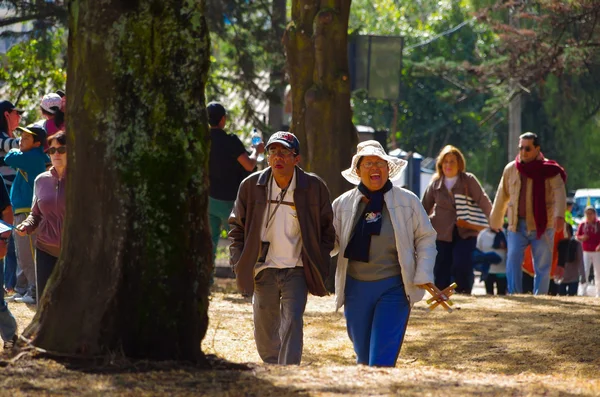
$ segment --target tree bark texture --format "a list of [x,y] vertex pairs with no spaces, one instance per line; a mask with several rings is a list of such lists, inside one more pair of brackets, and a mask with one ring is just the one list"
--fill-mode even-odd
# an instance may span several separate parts
[[67,211],[61,256],[43,297],[37,315],[26,332],[37,346],[62,353],[92,355],[118,351],[135,358],[196,360],[203,359],[200,345],[208,324],[208,278],[212,270],[210,236],[207,213],[209,140],[204,92],[209,64],[210,45],[202,0],[72,0],[70,6],[67,95],[68,135]]
[[352,122],[352,115],[350,101],[351,96],[347,46],[348,40],[348,24],[351,0],[292,0],[292,21],[288,24],[284,37],[292,95],[292,116],[291,131],[297,135],[300,141],[304,167],[320,176],[327,182],[333,198],[347,190],[351,186],[339,175],[342,170],[349,167],[352,155],[355,151],[358,137]]

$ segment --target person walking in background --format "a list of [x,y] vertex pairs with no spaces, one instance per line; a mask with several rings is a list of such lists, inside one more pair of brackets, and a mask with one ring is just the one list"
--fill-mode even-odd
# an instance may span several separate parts
[[519,136],[519,156],[505,167],[494,202],[490,219],[490,227],[495,230],[499,230],[503,224],[505,214],[508,208],[508,237],[507,271],[508,293],[513,294],[523,293],[522,267],[526,246],[531,245],[535,273],[534,282],[534,295],[546,295],[549,289],[553,247],[554,231],[563,229],[566,203],[566,194],[565,189],[566,173],[556,162],[546,159],[541,152],[539,137],[535,134],[530,132]]
[[20,224],[15,229],[20,236],[30,235],[37,230],[36,247],[36,285],[38,304],[42,297],[48,280],[53,271],[60,253],[62,232],[65,213],[66,180],[67,166],[67,140],[66,135],[62,130],[48,138],[49,147],[48,151],[53,167],[48,171],[41,173],[36,179],[34,185],[34,194],[30,215]]
[[498,295],[506,295],[507,288],[506,271],[506,266],[507,244],[505,235],[502,230],[497,232],[487,228],[480,232],[477,238],[477,249],[484,254],[494,253],[496,257],[494,261],[490,263],[489,270],[484,280],[487,295],[494,295],[494,289],[495,287]]
[[585,268],[585,278],[582,290],[584,296],[586,294],[592,265],[594,270],[596,290],[596,297],[600,297],[600,273],[600,221],[597,216],[596,209],[592,206],[587,206],[585,209],[585,221],[580,224],[575,238],[582,243],[583,249],[583,260]]
[[573,198],[568,197],[567,200],[566,204],[565,219],[565,223],[571,225],[572,227],[576,227],[576,223],[573,217],[573,212],[572,214],[574,203],[574,202]]
[[485,217],[489,218],[492,205],[490,200],[477,179],[474,175],[466,172],[466,161],[460,150],[453,146],[447,145],[440,152],[436,161],[436,171],[423,196],[422,203],[437,234],[436,246],[438,251],[434,270],[435,284],[441,291],[449,286],[453,281],[457,283],[456,293],[470,294],[474,282],[472,254],[476,246],[476,241],[479,231],[486,227],[464,223],[457,217],[456,202],[457,195],[470,198],[481,211]]
[[[17,340],[17,323],[14,317],[10,311],[4,299],[4,288],[0,289],[1,296],[0,303],[0,336],[3,341],[3,346],[4,350],[12,349]],[[13,213],[9,196],[1,176],[0,177],[0,217],[2,221],[9,225],[13,223]],[[0,259],[4,257],[7,251],[8,239],[10,235],[10,229],[0,233]],[[0,279],[3,278],[4,269],[0,265]]]
[[292,133],[280,131],[272,135],[267,144],[268,161],[269,167],[263,171],[254,173],[242,182],[229,221],[230,227],[230,262],[235,271],[238,288],[243,294],[253,294],[253,313],[255,342],[261,359],[267,363],[290,364],[300,364],[303,350],[303,317],[306,305],[308,292],[319,297],[327,294],[324,282],[328,274],[330,259],[329,254],[334,247],[335,231],[332,222],[333,215],[327,185],[317,176],[303,171],[298,165],[300,158],[300,147],[298,139]]
[[562,296],[577,296],[579,282],[585,283],[585,274],[582,244],[577,240],[573,238],[573,229],[570,224],[566,224],[566,239],[561,240],[558,245],[559,257],[557,269],[563,274],[557,278],[560,280],[558,294]]
[[[31,211],[31,205],[33,198],[34,182],[38,175],[46,170],[46,163],[50,160],[43,150],[46,140],[46,132],[43,126],[39,124],[33,124],[26,128],[17,127],[21,134],[19,149],[13,149],[3,158],[6,164],[16,170],[17,174],[10,192],[10,197],[14,214],[15,227],[25,220]],[[27,285],[27,291],[25,295],[16,294],[11,297],[12,301],[32,304],[36,304],[35,254],[34,250],[35,244],[35,233],[27,236],[20,236],[16,232],[14,237],[19,268],[17,275],[18,279],[25,277]]]
[[[19,139],[15,137],[14,132],[20,122],[23,110],[18,108],[11,102],[7,100],[0,100],[0,174],[3,178],[6,189],[10,191],[14,179],[16,174],[15,170],[5,164],[3,158],[10,150],[19,147]],[[11,234],[8,244],[6,255],[4,257],[4,263],[0,262],[0,266],[5,267],[3,280],[7,290],[12,293],[14,289],[19,293],[26,294],[26,284],[21,288],[17,287],[17,280],[16,276],[17,268],[17,263],[14,240]]]
[[216,257],[217,247],[222,228],[227,228],[227,223],[237,195],[239,186],[243,179],[256,167],[258,155],[264,152],[264,143],[257,145],[249,155],[240,139],[234,134],[226,133],[224,129],[227,121],[226,109],[220,103],[212,102],[207,105],[208,120],[210,127],[211,148],[209,158],[209,218],[213,247],[213,267]]
[[338,255],[335,280],[336,310],[343,305],[347,324],[347,329],[357,357],[357,363],[372,366],[395,366],[404,338],[412,305],[423,298],[425,286],[433,287],[433,271],[436,255],[435,243],[436,234],[417,196],[406,190],[392,185],[390,181],[401,173],[407,162],[386,154],[382,146],[376,141],[366,141],[358,144],[357,152],[353,157],[350,168],[342,172],[343,177],[357,187],[343,194],[334,201],[333,206],[336,235],[336,248],[331,255]]

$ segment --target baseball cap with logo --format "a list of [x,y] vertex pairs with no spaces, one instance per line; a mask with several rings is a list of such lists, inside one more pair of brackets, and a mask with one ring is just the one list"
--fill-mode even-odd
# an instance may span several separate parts
[[61,108],[62,100],[61,96],[55,93],[50,93],[43,96],[40,106],[43,110],[49,113],[54,114]]
[[278,131],[272,135],[269,139],[265,148],[266,150],[272,143],[279,143],[283,145],[289,149],[292,149],[296,155],[300,155],[300,145],[298,140],[296,136],[290,132],[282,131]]

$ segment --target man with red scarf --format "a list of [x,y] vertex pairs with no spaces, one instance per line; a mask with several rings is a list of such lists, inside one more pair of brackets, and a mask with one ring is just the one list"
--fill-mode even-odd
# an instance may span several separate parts
[[505,167],[497,192],[490,217],[490,228],[500,229],[503,223],[504,215],[508,209],[507,213],[509,226],[507,240],[508,249],[507,258],[507,272],[508,293],[513,294],[523,293],[521,267],[526,247],[531,244],[535,276],[534,281],[534,295],[544,295],[548,293],[552,255],[554,231],[563,229],[566,203],[566,193],[565,188],[566,174],[563,168],[555,162],[547,159],[542,155],[538,135],[528,132],[519,137],[519,155]]

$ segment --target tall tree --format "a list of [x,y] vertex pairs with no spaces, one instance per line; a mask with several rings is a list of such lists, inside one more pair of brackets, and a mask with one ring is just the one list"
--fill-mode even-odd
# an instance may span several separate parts
[[292,114],[291,131],[298,136],[303,151],[304,165],[307,169],[316,173],[326,181],[334,198],[349,187],[340,176],[340,171],[348,166],[357,141],[357,134],[352,122],[350,82],[348,66],[348,23],[351,4],[351,0],[292,0],[292,21],[288,24],[284,37],[284,44],[286,49],[288,73],[290,78],[292,102]]
[[204,92],[209,63],[210,47],[203,0],[154,0],[145,2],[121,0],[74,0],[70,3],[67,98],[69,140],[67,210],[62,251],[57,267],[41,300],[40,309],[26,332],[37,346],[62,353],[96,354],[119,349],[130,357],[197,360],[203,357],[200,344],[207,327],[208,291],[211,257],[209,228],[207,216],[207,163],[209,147]]

